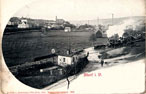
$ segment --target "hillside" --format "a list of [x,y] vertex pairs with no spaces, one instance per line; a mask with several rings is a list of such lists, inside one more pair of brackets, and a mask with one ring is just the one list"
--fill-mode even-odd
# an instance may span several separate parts
[[[132,17],[124,17],[118,18],[114,18],[113,23],[114,24],[120,24],[125,20],[127,20],[132,19],[136,21],[143,20],[144,21],[145,20],[145,16],[134,16]],[[108,25],[108,24],[112,24],[112,19],[110,18],[106,19],[99,19],[99,23],[101,24]],[[79,24],[77,25],[82,24],[87,24],[88,22],[88,20],[73,20],[69,22],[76,25]],[[89,24],[93,25],[97,25],[98,24],[97,19],[92,19],[94,20],[89,20]]]

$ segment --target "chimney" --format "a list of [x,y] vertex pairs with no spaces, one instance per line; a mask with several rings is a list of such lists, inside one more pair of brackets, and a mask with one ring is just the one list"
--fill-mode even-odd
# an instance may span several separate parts
[[57,20],[57,15],[56,17],[56,22]]

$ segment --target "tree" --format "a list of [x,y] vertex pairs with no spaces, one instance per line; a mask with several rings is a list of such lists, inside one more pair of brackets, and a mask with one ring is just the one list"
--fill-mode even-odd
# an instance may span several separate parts
[[126,32],[124,32],[122,36],[124,38],[128,38],[129,36],[130,35]]
[[65,22],[64,27],[76,28],[77,27],[73,24],[70,24],[67,20],[66,23]]
[[96,34],[92,33],[94,34],[91,34],[90,38],[89,36],[89,41],[93,42],[92,43],[92,46],[94,46],[94,42],[95,42],[97,38],[96,39]]
[[114,40],[118,40],[119,39],[119,35],[117,34],[113,34],[115,35],[111,36],[111,39]]
[[83,30],[87,29],[85,28],[90,28],[94,29],[94,26],[86,24],[82,25],[81,24],[78,28],[78,29]]
[[15,24],[17,24],[21,22],[19,18],[17,17],[13,17],[9,19],[11,20],[10,21],[14,23]]

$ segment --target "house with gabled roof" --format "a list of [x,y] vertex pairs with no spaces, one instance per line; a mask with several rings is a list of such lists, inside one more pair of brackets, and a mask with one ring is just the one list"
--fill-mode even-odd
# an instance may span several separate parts
[[87,56],[86,53],[81,52],[79,53],[69,53],[69,51],[67,51],[67,53],[62,54],[58,55],[58,65],[65,66],[69,65],[73,65],[77,63],[79,59],[84,57]]

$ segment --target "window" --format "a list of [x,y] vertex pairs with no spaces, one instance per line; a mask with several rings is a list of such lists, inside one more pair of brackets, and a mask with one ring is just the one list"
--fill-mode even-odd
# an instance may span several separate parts
[[63,62],[65,62],[65,58],[63,58]]
[[75,62],[75,57],[73,57],[73,62]]

